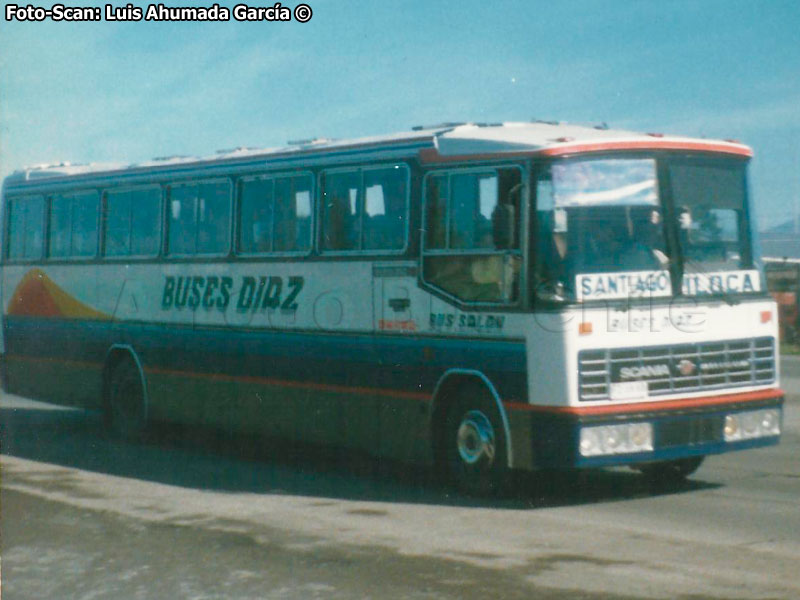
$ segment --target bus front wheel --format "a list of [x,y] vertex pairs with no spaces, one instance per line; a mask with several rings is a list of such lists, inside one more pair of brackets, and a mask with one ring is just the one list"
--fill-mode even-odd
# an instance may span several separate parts
[[134,441],[142,436],[146,427],[146,412],[143,382],[138,367],[129,359],[124,359],[112,368],[108,381],[107,394],[105,406],[105,423],[113,434],[125,440]]
[[466,397],[459,399],[448,409],[444,431],[443,458],[446,475],[451,483],[462,492],[475,496],[487,496],[501,491],[507,474],[506,447],[505,437],[496,406],[485,394],[475,394],[472,398],[473,391]]

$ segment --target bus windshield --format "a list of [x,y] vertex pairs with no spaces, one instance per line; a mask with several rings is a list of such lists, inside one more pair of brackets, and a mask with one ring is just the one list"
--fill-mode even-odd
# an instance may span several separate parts
[[[760,288],[758,272],[742,271],[752,265],[746,223],[744,172],[736,165],[671,161],[667,166],[674,223],[665,223],[665,199],[660,197],[656,158],[608,158],[558,161],[539,176],[537,187],[536,292],[540,298],[550,300],[578,300],[663,296],[672,295],[672,264],[679,261],[683,278],[682,292],[686,295],[755,291]],[[679,248],[671,248],[666,239],[671,227]],[[737,271],[733,277],[724,275],[725,271]]]

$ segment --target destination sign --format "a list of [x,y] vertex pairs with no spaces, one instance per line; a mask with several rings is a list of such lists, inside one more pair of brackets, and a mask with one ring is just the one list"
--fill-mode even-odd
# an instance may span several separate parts
[[684,295],[704,295],[757,292],[761,291],[761,278],[758,270],[743,270],[739,271],[708,272],[704,273],[686,273],[683,278],[682,289]]
[[665,270],[658,271],[647,271],[612,273],[582,274],[576,276],[576,292],[578,301],[592,300],[619,299],[643,297],[656,297],[669,296],[671,292],[671,280],[669,272]]
[[[583,274],[577,275],[575,281],[577,301],[661,297],[671,295],[671,279],[668,270],[654,271]],[[749,293],[761,291],[761,277],[757,270],[728,271],[684,274],[682,281],[682,294],[688,296]]]

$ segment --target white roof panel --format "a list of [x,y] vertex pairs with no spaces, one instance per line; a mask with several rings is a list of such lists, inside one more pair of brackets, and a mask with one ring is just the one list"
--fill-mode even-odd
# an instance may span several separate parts
[[276,148],[238,148],[203,157],[167,157],[134,164],[112,163],[77,165],[66,163],[55,165],[40,165],[15,172],[7,180],[11,185],[29,180],[137,170],[170,169],[194,164],[201,165],[228,163],[235,164],[264,158],[267,163],[273,159],[311,154],[321,156],[341,150],[352,149],[384,148],[389,150],[415,141],[424,148],[429,144],[427,159],[462,157],[466,159],[495,154],[537,153],[551,155],[622,149],[679,149],[722,152],[749,156],[753,154],[748,147],[736,142],[679,137],[560,123],[538,122],[510,122],[492,125],[470,124],[449,124],[384,135],[344,140],[317,139]]

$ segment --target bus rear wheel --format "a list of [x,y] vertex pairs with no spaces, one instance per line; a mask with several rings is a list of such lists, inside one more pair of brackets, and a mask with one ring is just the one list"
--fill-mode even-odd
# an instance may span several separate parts
[[108,381],[105,409],[105,421],[109,430],[116,436],[129,441],[134,441],[140,438],[144,434],[146,427],[146,412],[143,381],[139,370],[131,359],[124,359],[112,368]]
[[497,409],[486,393],[477,393],[473,390],[465,397],[455,402],[448,410],[444,429],[443,450],[443,466],[449,482],[463,493],[474,496],[486,496],[498,493],[503,489],[507,473],[506,440]]

